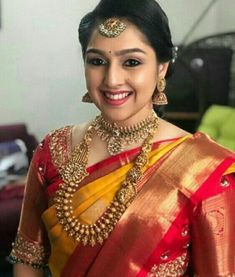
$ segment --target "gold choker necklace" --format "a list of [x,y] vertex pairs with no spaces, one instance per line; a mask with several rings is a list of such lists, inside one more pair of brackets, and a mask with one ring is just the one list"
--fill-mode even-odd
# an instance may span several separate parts
[[148,134],[152,132],[152,129],[154,129],[158,121],[156,113],[152,110],[152,114],[142,121],[135,125],[126,127],[119,126],[115,123],[110,123],[105,120],[102,116],[100,116],[95,127],[97,134],[102,140],[107,142],[107,149],[110,155],[114,156],[120,153],[124,150],[125,146],[128,145],[139,142],[147,138]]
[[88,129],[83,139],[73,152],[69,161],[60,171],[63,182],[59,187],[54,198],[57,218],[66,233],[76,241],[85,245],[95,246],[97,243],[102,244],[108,237],[127,208],[137,195],[137,185],[143,176],[144,168],[148,162],[148,154],[151,150],[152,140],[158,127],[158,121],[156,117],[155,121],[155,125],[151,127],[151,131],[148,130],[148,134],[144,141],[140,154],[135,159],[133,163],[133,167],[128,171],[125,178],[111,203],[107,208],[103,215],[93,224],[83,224],[75,217],[73,203],[73,198],[75,193],[78,189],[80,183],[88,174],[86,170],[88,162],[88,156],[90,148],[90,142],[95,131],[100,123],[101,117],[97,117]]

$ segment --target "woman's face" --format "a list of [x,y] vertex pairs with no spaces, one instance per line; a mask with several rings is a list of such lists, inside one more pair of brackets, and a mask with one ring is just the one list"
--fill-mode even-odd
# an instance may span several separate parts
[[87,87],[89,93],[93,101],[107,120],[116,122],[121,125],[127,125],[134,124],[146,118],[152,109],[152,95],[156,87],[158,79],[164,77],[166,73],[168,64],[159,64],[154,50],[146,41],[142,33],[132,24],[126,22],[127,27],[118,37],[112,38],[103,37],[96,29],[92,35],[88,45],[85,57],[85,72]]

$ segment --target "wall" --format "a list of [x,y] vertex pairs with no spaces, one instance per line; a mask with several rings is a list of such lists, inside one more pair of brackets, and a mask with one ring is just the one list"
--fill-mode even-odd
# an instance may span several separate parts
[[[207,6],[210,0],[196,0],[198,1],[190,0],[160,0],[158,1],[166,12],[168,16],[170,25],[172,32],[173,40],[175,44],[181,44],[185,36],[189,31],[195,22]],[[197,28],[194,33],[190,36],[189,41],[191,41],[197,38],[214,32],[216,21],[216,16],[217,8],[213,7]]]
[[[98,0],[68,0],[64,1],[58,0],[43,1],[37,0],[2,0],[2,27],[0,31],[0,124],[19,122],[26,122],[30,131],[40,139],[50,130],[64,125],[80,123],[93,117],[98,111],[91,105],[81,103],[81,98],[86,90],[83,75],[83,63],[81,59],[80,47],[77,40],[77,29],[81,16],[95,6]],[[202,11],[208,4],[210,0],[158,0],[169,16],[174,41],[176,44],[181,43],[183,38]],[[202,36],[221,31],[234,29],[235,1],[227,0],[219,0],[214,7],[192,35],[189,41]]]
[[[213,0],[196,0],[198,1],[190,0],[160,0],[158,1],[167,13],[172,31],[174,41],[176,44],[180,44],[185,36],[199,17],[201,14],[212,1]],[[197,27],[195,31],[192,33],[187,42],[188,43],[196,39],[212,34],[218,33],[220,32],[235,31],[235,1],[231,0],[214,0],[213,5],[209,11],[206,16]]]
[[81,104],[81,98],[86,90],[83,75],[83,63],[81,59],[80,48],[77,38],[77,30],[79,21],[81,17],[86,11],[94,6],[92,1],[86,0],[86,6],[82,5],[83,1],[71,0],[62,1],[56,0],[47,1],[31,0],[2,0],[2,27],[0,33],[0,124],[19,122],[25,122],[32,133],[35,133],[40,140],[49,130],[65,125],[78,123],[86,120],[94,115],[96,110],[90,106],[88,111],[87,104]]
[[235,1],[233,0],[219,0],[217,6],[217,11],[216,30],[218,32],[231,31],[235,31]]

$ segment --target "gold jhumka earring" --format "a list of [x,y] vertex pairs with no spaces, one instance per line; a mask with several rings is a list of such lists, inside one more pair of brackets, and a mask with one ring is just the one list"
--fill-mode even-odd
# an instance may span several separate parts
[[164,91],[166,87],[166,82],[165,78],[163,78],[159,80],[157,86],[157,90],[158,91],[154,92],[152,99],[152,103],[156,105],[167,105],[168,103],[166,95],[164,92]]
[[125,23],[124,23],[119,19],[114,17],[106,20],[98,26],[99,33],[104,36],[109,38],[113,38],[119,36],[126,28],[127,27]]
[[87,103],[93,103],[93,102],[88,92],[87,93],[83,95],[82,100],[82,102]]

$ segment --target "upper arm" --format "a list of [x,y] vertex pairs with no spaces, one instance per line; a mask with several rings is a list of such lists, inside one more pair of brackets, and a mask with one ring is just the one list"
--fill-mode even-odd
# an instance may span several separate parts
[[[45,192],[45,185],[43,180],[41,167],[46,168],[46,160],[45,158],[46,152],[42,145],[40,145],[35,152],[28,172],[23,203],[21,212],[21,216],[17,234],[9,259],[13,263],[21,263],[30,265],[36,268],[42,268],[47,262],[49,251],[49,245],[46,230],[41,218],[42,214],[48,206],[47,199]],[[17,267],[17,271],[22,269],[21,267]]]

